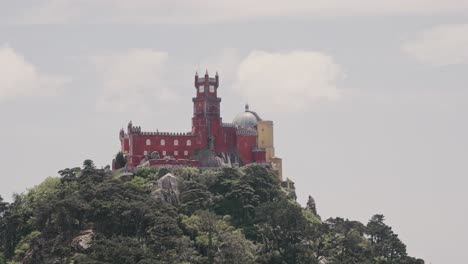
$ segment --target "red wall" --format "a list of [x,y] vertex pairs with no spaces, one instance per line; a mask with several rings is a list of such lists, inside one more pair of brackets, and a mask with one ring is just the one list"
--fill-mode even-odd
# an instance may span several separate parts
[[253,156],[254,162],[258,162],[261,163],[266,162],[266,152],[264,151],[260,151],[256,150],[258,151],[253,151]]
[[253,136],[237,135],[237,150],[243,162],[243,165],[248,164],[254,162],[254,158],[252,152],[252,148],[256,147],[257,136]]
[[[178,159],[190,159],[193,152],[197,147],[195,141],[195,136],[189,135],[155,135],[133,134],[129,134],[130,148],[130,166],[134,166],[138,165],[141,160],[144,156],[144,152],[147,151],[149,156],[150,152],[157,151],[162,159],[163,155],[163,151],[166,151],[166,156],[173,156]],[[151,144],[149,145],[146,144],[147,139],[151,140]],[[165,140],[165,145],[161,145],[161,140]],[[191,145],[187,145],[187,140],[191,140]],[[175,145],[174,140],[178,140],[178,145]],[[184,151],[188,151],[187,155],[184,154]],[[179,152],[175,155],[175,151]]]

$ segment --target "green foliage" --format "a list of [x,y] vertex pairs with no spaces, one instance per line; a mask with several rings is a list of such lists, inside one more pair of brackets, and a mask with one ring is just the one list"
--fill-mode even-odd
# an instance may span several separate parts
[[[190,263],[199,264],[212,263],[319,264],[423,264],[424,260],[408,257],[405,246],[380,215],[373,216],[367,225],[341,218],[333,218],[322,222],[319,216],[303,208],[290,197],[295,197],[293,190],[289,195],[281,189],[278,180],[272,172],[262,166],[247,166],[240,169],[227,168],[201,171],[194,168],[177,167],[173,168],[143,168],[137,171],[132,181],[121,180],[106,169],[97,169],[92,160],[86,160],[81,168],[68,168],[60,171],[61,178],[49,178],[24,194],[15,195],[12,204],[5,203],[0,196],[0,264],[6,263],[128,263],[132,264],[159,263]],[[170,171],[179,181],[179,203],[171,204],[155,199],[153,183]],[[83,234],[89,236],[88,246],[83,247],[81,241]]]
[[29,234],[21,239],[21,240],[16,247],[14,253],[13,260],[17,262],[21,262],[30,248],[31,244],[36,237],[40,235],[40,231],[34,231]]
[[130,183],[135,185],[138,186],[144,186],[146,184],[146,180],[144,178],[137,176],[133,178],[130,182]]
[[140,177],[144,179],[156,179],[157,181],[157,176],[160,169],[156,167],[145,167],[140,169],[139,169],[135,175],[136,177]]
[[83,170],[90,170],[95,169],[95,166],[93,161],[89,159],[88,159],[84,161],[83,164]]

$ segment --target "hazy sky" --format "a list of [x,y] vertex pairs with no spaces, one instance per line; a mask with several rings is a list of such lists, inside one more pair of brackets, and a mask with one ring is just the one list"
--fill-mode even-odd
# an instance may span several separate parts
[[63,168],[78,166],[89,157],[98,165],[106,166],[119,149],[118,131],[131,120],[145,130],[187,131],[191,129],[193,78],[195,71],[219,72],[221,84],[219,93],[222,98],[222,116],[227,123],[248,103],[261,117],[275,121],[277,154],[284,159],[284,174],[296,182],[298,199],[303,205],[309,193],[315,197],[322,218],[341,216],[366,222],[374,213],[382,213],[407,246],[410,254],[434,264],[464,263],[468,234],[467,178],[468,174],[468,0],[382,0],[226,1],[76,0],[0,1],[0,166],[0,195],[10,200],[12,192],[22,192]]

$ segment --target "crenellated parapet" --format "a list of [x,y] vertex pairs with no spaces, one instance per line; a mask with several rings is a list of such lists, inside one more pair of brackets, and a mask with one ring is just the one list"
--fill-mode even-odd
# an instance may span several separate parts
[[197,72],[195,78],[194,84],[197,89],[200,87],[198,86],[209,86],[211,85],[218,89],[219,85],[219,76],[217,72],[216,73],[215,77],[209,77],[208,71],[207,70],[204,77],[199,77]]
[[244,128],[238,127],[236,131],[236,135],[245,136],[256,136],[258,135],[257,131],[249,128]]
[[189,132],[185,133],[171,132],[141,132],[140,134],[144,136],[176,136],[174,137],[181,136],[194,136],[193,133]]
[[135,135],[150,136],[172,136],[176,137],[181,136],[194,136],[192,132],[158,132],[160,131],[152,132],[142,132],[140,126],[133,126],[132,122],[130,120],[128,127],[128,134],[124,133],[124,132],[123,128],[120,132],[120,137],[122,138],[127,136],[131,134]]
[[254,147],[252,150],[254,152],[265,152],[266,151],[265,148]]
[[129,126],[128,130],[128,134],[141,134],[141,127],[139,126]]
[[227,127],[234,128],[237,126],[233,123],[222,123],[222,127]]

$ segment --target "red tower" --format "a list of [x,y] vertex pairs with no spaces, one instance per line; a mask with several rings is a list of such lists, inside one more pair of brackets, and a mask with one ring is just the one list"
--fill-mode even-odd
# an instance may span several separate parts
[[222,133],[221,128],[222,120],[220,116],[220,106],[221,98],[218,98],[217,94],[217,90],[219,86],[219,77],[217,72],[215,78],[210,77],[207,71],[204,77],[199,78],[197,73],[195,76],[196,97],[192,98],[193,104],[193,108],[194,114],[192,120],[192,132],[196,137],[196,144],[208,149],[215,150],[216,146],[216,141]]

